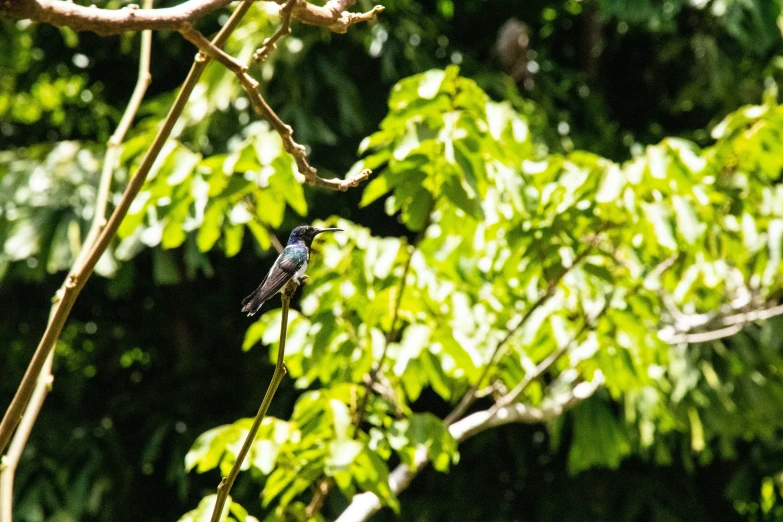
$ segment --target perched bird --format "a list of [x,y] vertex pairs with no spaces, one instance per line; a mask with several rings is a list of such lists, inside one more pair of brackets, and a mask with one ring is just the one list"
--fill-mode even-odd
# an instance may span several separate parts
[[300,282],[306,270],[310,256],[310,247],[315,236],[323,232],[332,231],[342,231],[338,228],[327,228],[321,229],[308,226],[300,226],[293,229],[291,233],[286,247],[278,257],[270,270],[258,288],[242,301],[242,312],[247,312],[249,316],[255,315],[267,300],[283,289],[287,282],[293,278],[298,282]]

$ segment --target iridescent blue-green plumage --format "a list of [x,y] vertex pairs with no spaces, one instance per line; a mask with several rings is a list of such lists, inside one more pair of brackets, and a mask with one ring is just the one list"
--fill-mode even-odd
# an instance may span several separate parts
[[294,229],[290,234],[287,246],[278,257],[262,282],[256,290],[242,301],[242,311],[247,312],[249,316],[255,315],[267,300],[283,289],[286,283],[294,277],[298,282],[304,275],[310,255],[310,247],[315,236],[323,231],[336,231],[341,230],[336,228],[320,229],[307,226],[301,226]]

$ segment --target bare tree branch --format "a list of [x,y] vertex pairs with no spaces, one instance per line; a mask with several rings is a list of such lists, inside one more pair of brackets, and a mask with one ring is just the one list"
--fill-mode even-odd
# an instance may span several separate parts
[[51,371],[54,352],[50,352],[39,377],[32,397],[26,408],[19,426],[12,439],[7,452],[0,462],[0,522],[13,522],[13,492],[15,473],[30,434],[47,395],[51,388],[51,384],[53,379]]
[[282,6],[280,10],[281,26],[271,37],[264,41],[263,45],[253,53],[253,60],[258,63],[262,63],[272,51],[276,49],[276,42],[283,37],[291,33],[291,28],[292,12],[297,0],[287,0]]
[[233,0],[189,0],[175,7],[152,9],[140,9],[135,5],[129,5],[121,9],[100,9],[93,6],[88,7],[64,0],[14,0],[0,3],[0,17],[15,19],[27,19],[60,27],[67,27],[77,31],[90,31],[102,35],[118,34],[127,31],[154,30],[177,30],[183,23],[196,21],[229,4]]
[[[304,23],[327,28],[336,33],[345,33],[349,27],[357,23],[371,20],[384,10],[384,6],[378,5],[371,10],[364,13],[351,13],[346,10],[354,4],[356,0],[328,0],[324,6],[316,6],[303,0],[296,0],[293,9],[293,17]],[[282,5],[286,0],[274,0]]]
[[[454,423],[449,427],[449,431],[457,442],[462,442],[481,432],[494,427],[512,423],[541,423],[554,419],[570,408],[594,394],[603,381],[603,377],[599,372],[592,382],[581,382],[568,393],[554,399],[554,404],[546,409],[536,408],[517,403],[509,405],[492,412],[488,410],[474,413]],[[365,520],[380,509],[381,501],[374,493],[366,492],[354,496],[350,504],[335,522],[356,522]],[[400,464],[389,475],[389,486],[394,493],[398,494],[406,489],[428,462],[427,449],[422,447],[414,456],[414,464],[411,468],[404,464]]]
[[[141,189],[154,162],[162,149],[210,58],[215,58],[235,73],[251,97],[255,110],[267,119],[281,136],[286,151],[293,155],[306,184],[317,187],[344,191],[359,184],[372,173],[367,169],[351,179],[325,179],[317,176],[317,171],[307,163],[305,147],[292,140],[293,131],[271,109],[257,90],[258,83],[246,73],[247,68],[221,50],[225,42],[252,5],[253,0],[243,0],[211,43],[193,28],[192,21],[229,3],[223,0],[191,0],[168,10],[135,9],[109,10],[82,7],[62,0],[18,0],[0,2],[0,17],[21,18],[105,34],[111,34],[129,30],[154,29],[170,29],[180,32],[199,47],[200,51],[167,116],[108,221],[98,235],[91,249],[70,272],[63,285],[50,321],[31,360],[14,397],[0,422],[0,454],[4,451],[34,391],[37,379],[60,334],[75,301],[128,211],[132,202]],[[366,19],[370,15],[353,15],[342,11],[353,4],[353,0],[331,0],[322,7],[313,6],[304,0],[284,0],[295,2],[291,16],[304,17],[304,22],[331,27],[332,31]],[[380,12],[383,8],[375,8],[372,13]]]
[[224,507],[228,500],[230,491],[241,469],[247,455],[279,385],[287,372],[284,360],[290,302],[299,285],[297,281],[293,279],[286,284],[281,295],[282,305],[281,327],[276,365],[269,385],[265,393],[258,411],[238,453],[229,474],[223,477],[217,488],[216,502],[211,517],[211,522],[219,522],[224,513]]
[[585,321],[581,328],[570,338],[568,342],[554,351],[536,366],[535,371],[531,374],[527,375],[510,391],[496,400],[495,404],[488,411],[499,410],[517,402],[520,397],[535,379],[542,375],[557,362],[560,358],[564,356],[583,333],[587,330],[590,325],[590,321]]
[[326,189],[343,191],[357,186],[372,174],[371,170],[365,169],[355,177],[346,179],[325,179],[318,176],[315,168],[308,163],[306,148],[293,139],[293,129],[283,121],[268,104],[258,89],[259,83],[247,73],[248,67],[240,63],[221,49],[213,44],[190,24],[186,23],[178,30],[181,34],[198,48],[201,56],[208,56],[216,60],[237,76],[240,83],[245,90],[256,113],[265,118],[280,136],[285,150],[294,157],[299,173],[303,175],[305,184]]
[[[152,9],[140,9],[133,4],[120,9],[101,9],[94,6],[82,6],[66,0],[8,0],[0,3],[0,18],[27,19],[60,27],[68,27],[76,31],[90,31],[102,35],[111,35],[129,31],[154,30],[167,30],[178,31],[185,23],[192,23],[228,5],[233,0],[189,0],[175,7]],[[292,0],[291,16],[307,24],[323,27],[338,33],[345,33],[351,25],[372,19],[384,10],[382,6],[376,6],[366,13],[350,13],[345,10],[355,2],[342,0],[331,0],[323,6],[317,6],[309,3],[305,0]]]
[[[719,316],[712,318],[707,322],[703,321],[700,316],[694,322],[693,330],[677,332],[674,327],[665,328],[660,331],[658,335],[660,339],[669,344],[676,344],[685,343],[692,344],[709,342],[729,337],[738,333],[747,325],[751,323],[768,319],[776,316],[783,315],[783,305],[779,305],[768,308],[763,308],[735,314]],[[705,331],[693,331],[702,325],[707,327],[715,325],[715,328]],[[681,318],[680,323],[688,323]]]

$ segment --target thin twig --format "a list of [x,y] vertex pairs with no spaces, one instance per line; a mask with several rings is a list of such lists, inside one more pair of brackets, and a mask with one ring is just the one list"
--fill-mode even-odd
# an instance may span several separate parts
[[264,41],[263,45],[253,53],[253,60],[257,63],[261,63],[266,60],[271,52],[276,49],[276,44],[279,39],[290,34],[293,8],[296,4],[296,0],[287,0],[280,10],[281,26],[271,37]]
[[214,59],[223,65],[235,75],[246,92],[254,111],[269,122],[272,127],[281,137],[283,144],[284,150],[293,156],[297,165],[297,169],[304,178],[304,183],[310,186],[339,191],[346,191],[350,188],[356,187],[373,173],[370,169],[365,169],[356,176],[348,179],[327,179],[319,177],[315,168],[310,165],[308,161],[306,148],[293,139],[293,129],[283,121],[269,105],[258,89],[259,83],[247,73],[248,67],[241,64],[229,55],[210,43],[201,33],[192,28],[190,24],[185,23],[180,26],[179,30],[183,36],[196,46],[202,54]]
[[[354,420],[354,426],[353,439],[357,438],[360,431],[360,427],[367,409],[369,397],[372,393],[372,388],[376,382],[383,363],[387,357],[388,347],[396,335],[396,327],[400,305],[405,288],[412,258],[416,248],[415,242],[405,263],[393,311],[390,328],[385,337],[385,343],[381,356],[365,380],[364,392]],[[326,497],[334,483],[331,477],[324,477],[318,482],[313,497],[307,507],[305,512],[308,519],[313,517],[321,508]]]
[[[72,266],[80,266],[97,239],[106,222],[106,213],[114,169],[121,151],[121,144],[136,114],[151,81],[150,64],[152,33],[148,30],[142,32],[140,50],[139,69],[137,81],[128,104],[115,131],[108,141],[107,147],[96,197],[95,207],[90,228]],[[51,350],[36,381],[35,388],[17,429],[14,434],[0,468],[0,522],[12,522],[13,488],[15,472],[33,427],[53,382],[52,369],[54,350]],[[152,0],[144,0],[144,7],[148,9],[152,7]],[[50,322],[55,314],[57,303],[50,310]]]
[[282,294],[282,312],[280,336],[276,365],[271,381],[250,429],[237,456],[234,464],[229,474],[222,479],[217,489],[217,498],[210,522],[219,522],[231,489],[240,471],[243,462],[252,444],[280,383],[287,372],[284,362],[284,357],[288,323],[288,316],[291,298],[299,285],[292,278],[286,286]]
[[264,224],[270,239],[270,242],[277,252],[278,254],[282,254],[285,247],[279,240],[276,235],[276,232],[271,226]]
[[[135,86],[125,110],[115,131],[109,139],[107,145],[107,149],[104,159],[93,218],[90,228],[74,265],[80,266],[92,246],[107,223],[106,214],[112,179],[112,175],[122,151],[121,145],[137,113],[152,79],[150,70],[152,35],[151,30],[144,30],[141,35],[139,70]],[[147,10],[152,4],[152,0],[144,0],[144,6]]]
[[378,375],[387,356],[389,347],[397,333],[397,325],[400,306],[406,285],[407,277],[409,273],[412,258],[417,248],[417,242],[414,242],[405,263],[396,298],[389,331],[386,333],[384,346],[380,358],[371,370],[367,379],[365,379],[365,386],[361,404],[357,410],[355,424],[354,439],[357,435],[365,413],[373,385],[376,383]]
[[[143,158],[135,174],[131,179],[114,211],[84,260],[69,273],[55,304],[56,308],[13,398],[0,423],[0,453],[4,452],[13,433],[22,418],[23,412],[34,391],[37,379],[64,326],[76,299],[94,270],[95,266],[115,235],[120,224],[143,185],[150,170],[183,110],[189,97],[207,65],[208,59],[194,61],[190,71],[156,136]],[[216,47],[222,47],[228,37],[253,4],[255,0],[243,0],[212,42]]]
[[327,496],[335,481],[330,477],[326,477],[318,482],[316,485],[315,492],[310,502],[305,510],[305,515],[308,521],[309,520],[313,519],[316,513],[319,513]]
[[585,318],[581,328],[561,347],[554,351],[537,365],[534,371],[528,374],[510,391],[496,400],[492,407],[487,410],[491,415],[494,415],[500,410],[516,402],[522,394],[530,385],[533,381],[537,379],[550,369],[560,358],[567,354],[574,343],[589,329],[594,329],[597,325],[598,320],[607,312],[610,307],[613,293],[610,293],[606,298],[605,304],[595,317],[591,319]]
[[[349,27],[355,24],[373,19],[385,9],[382,5],[378,5],[369,11],[362,13],[351,13],[347,11],[357,0],[329,0],[322,6],[313,5],[304,0],[296,0],[293,10],[293,17],[304,23],[324,27],[336,33],[346,33]],[[279,4],[283,4],[287,0],[273,0]]]
[[369,378],[365,382],[364,394],[361,405],[357,411],[355,426],[354,438],[356,438],[366,410],[369,396],[374,385],[377,381],[378,375],[387,357],[389,347],[396,337],[398,332],[398,325],[399,313],[401,306],[413,257],[425,236],[426,232],[430,225],[433,212],[437,204],[437,199],[434,199],[430,204],[424,223],[412,243],[410,251],[405,263],[394,305],[389,331],[385,334],[385,341],[383,350],[379,359],[370,373]]
[[[427,217],[424,225],[414,240],[404,266],[394,305],[390,327],[385,336],[385,343],[380,357],[365,380],[364,392],[354,420],[354,426],[353,439],[357,438],[365,415],[372,389],[378,381],[378,376],[387,357],[389,347],[397,335],[399,313],[413,256],[423,238],[430,223],[431,216],[437,202],[433,200],[427,213]],[[313,497],[307,507],[305,512],[308,519],[313,517],[315,513],[319,512],[334,482],[331,477],[324,477],[318,483]]]
[[0,522],[13,522],[13,489],[16,470],[32,429],[46,397],[51,388],[52,376],[51,371],[54,353],[51,351],[45,363],[31,399],[24,413],[18,428],[8,448],[8,452],[2,459],[0,466]]

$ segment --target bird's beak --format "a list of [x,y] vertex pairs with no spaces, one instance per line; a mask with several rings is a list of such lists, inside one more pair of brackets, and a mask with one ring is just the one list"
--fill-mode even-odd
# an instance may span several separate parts
[[326,232],[343,231],[342,229],[336,228],[325,228],[321,229],[315,229],[315,233],[316,235],[322,233],[322,232]]

